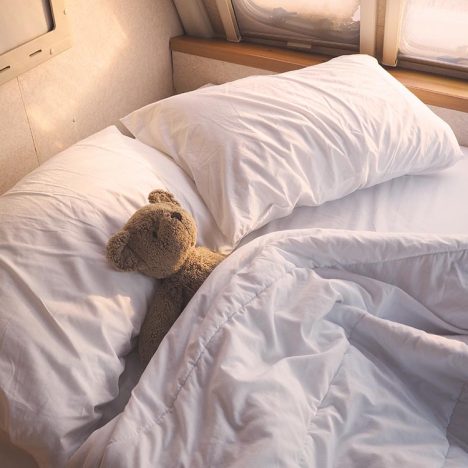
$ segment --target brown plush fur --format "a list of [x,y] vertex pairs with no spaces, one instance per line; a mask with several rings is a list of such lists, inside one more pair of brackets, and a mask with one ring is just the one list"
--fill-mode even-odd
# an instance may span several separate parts
[[138,210],[129,220],[124,227],[111,238],[107,245],[107,258],[114,267],[122,271],[137,271],[162,280],[156,291],[152,306],[146,316],[141,329],[139,340],[139,355],[143,363],[147,364],[158,347],[161,341],[194,294],[212,271],[224,257],[220,254],[203,247],[196,247],[196,225],[190,214],[183,209],[170,193],[159,190],[150,193],[149,198],[150,204]]

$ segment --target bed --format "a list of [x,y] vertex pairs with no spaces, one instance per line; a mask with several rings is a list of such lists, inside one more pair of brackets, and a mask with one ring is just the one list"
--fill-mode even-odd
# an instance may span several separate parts
[[[468,148],[460,149],[448,127],[392,80],[368,57],[350,55],[310,69],[269,77],[255,77],[190,93],[150,105],[122,120],[136,138],[124,136],[112,126],[78,143],[36,169],[0,198],[0,409],[2,466],[68,466],[75,467],[182,466],[459,467],[468,465],[468,208]],[[139,330],[157,283],[139,274],[113,271],[104,256],[106,240],[144,203],[149,192],[157,188],[169,190],[196,219],[199,243],[230,254],[213,272],[178,319],[145,370],[134,352]],[[311,166],[311,151],[319,162]]]

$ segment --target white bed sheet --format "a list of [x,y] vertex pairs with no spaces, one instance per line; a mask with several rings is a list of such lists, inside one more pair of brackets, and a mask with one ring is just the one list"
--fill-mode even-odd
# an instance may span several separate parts
[[[145,276],[114,271],[105,260],[105,245],[110,236],[117,231],[135,210],[145,204],[150,191],[158,188],[173,191],[196,219],[200,242],[207,245],[218,242],[212,237],[214,221],[187,177],[171,160],[152,148],[121,134],[115,126],[111,126],[77,143],[39,167],[0,197],[0,407],[0,468],[37,465],[21,448],[33,455],[41,466],[60,466],[93,430],[122,411],[142,370],[132,349],[132,339],[136,336],[154,291],[154,280]],[[165,178],[178,186],[166,185]]]
[[[289,216],[272,222],[247,236],[240,245],[244,244],[262,235],[275,231],[312,227],[366,231],[395,232],[412,232],[442,234],[468,234],[468,207],[464,201],[468,201],[468,148],[462,148],[466,157],[450,169],[430,175],[401,177],[368,189],[361,190],[340,200],[327,203],[322,206],[298,208]],[[115,400],[116,408],[110,408],[104,419],[104,423],[123,408],[133,387],[137,382],[141,373],[127,369],[127,373],[123,375],[119,384],[121,392],[120,398]],[[19,457],[8,466],[35,466],[31,463],[18,464]],[[7,447],[7,441],[0,436],[0,453],[4,453],[1,446]]]
[[438,234],[468,234],[468,147],[461,148],[466,157],[451,168],[428,175],[403,176],[367,189],[360,190],[342,199],[326,203],[318,207],[306,207],[296,208],[292,214],[286,217],[273,221],[245,237],[240,245],[244,245],[255,238],[271,232],[289,229],[316,228],[344,229],[361,231],[429,233]]
[[[468,235],[468,147],[461,147],[465,157],[451,168],[428,175],[403,176],[367,189],[360,190],[340,200],[336,200],[317,207],[304,207],[296,208],[291,215],[271,222],[245,237],[239,247],[265,234],[292,229],[315,228],[340,229],[362,231],[415,233],[424,233],[444,235]],[[135,360],[131,358],[119,384],[121,389],[125,389],[123,397],[115,400],[115,407],[111,407],[109,413],[115,415],[127,399],[133,380],[135,385],[141,374],[141,370],[133,372],[130,364]],[[216,232],[215,238],[221,237],[220,233]],[[466,205],[459,202],[466,199]]]

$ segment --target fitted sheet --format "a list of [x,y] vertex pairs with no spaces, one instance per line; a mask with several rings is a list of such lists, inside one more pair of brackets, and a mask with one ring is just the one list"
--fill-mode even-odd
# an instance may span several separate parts
[[273,221],[245,237],[240,245],[244,245],[255,238],[271,232],[289,229],[318,228],[343,229],[365,231],[446,234],[468,234],[468,147],[461,147],[466,157],[451,168],[428,175],[403,176],[367,189],[360,190],[342,199],[326,203],[318,207],[306,207],[296,208],[292,214],[286,217]]
[[[466,157],[450,169],[429,175],[401,177],[377,186],[356,192],[340,200],[327,203],[319,207],[297,209],[289,216],[272,222],[249,235],[242,241],[241,246],[264,234],[288,229],[309,228],[322,228],[387,232],[408,232],[461,235],[468,233],[468,148],[462,148]],[[120,393],[113,408],[108,407],[102,422],[106,422],[123,409],[133,386],[138,382],[140,370],[130,358],[127,362],[127,371],[119,381]],[[10,466],[36,466],[31,460],[23,460],[19,464],[15,458]],[[8,450],[8,440],[0,434],[0,453],[5,453],[3,449]]]

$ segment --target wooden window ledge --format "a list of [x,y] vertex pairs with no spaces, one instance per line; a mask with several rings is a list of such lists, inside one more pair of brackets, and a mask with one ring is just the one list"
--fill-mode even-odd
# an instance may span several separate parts
[[[171,50],[184,53],[242,65],[277,72],[284,72],[325,62],[331,58],[327,56],[294,51],[261,45],[245,43],[231,43],[223,40],[213,39],[202,39],[185,36],[173,37],[170,42]],[[468,113],[468,82],[461,79],[440,76],[427,73],[395,68],[387,68],[388,71],[426,104],[452,109]]]

